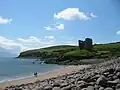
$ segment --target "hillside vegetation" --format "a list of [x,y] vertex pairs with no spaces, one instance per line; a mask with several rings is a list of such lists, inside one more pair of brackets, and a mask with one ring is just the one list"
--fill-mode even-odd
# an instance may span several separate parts
[[47,63],[63,64],[80,64],[82,63],[81,60],[88,59],[108,59],[120,57],[120,43],[118,42],[114,43],[102,44],[96,44],[94,45],[92,50],[91,51],[85,50],[81,50],[77,47],[79,46],[75,46],[65,45],[55,46],[44,48],[33,50],[26,51],[19,54],[18,58],[40,58],[40,59],[45,61]]

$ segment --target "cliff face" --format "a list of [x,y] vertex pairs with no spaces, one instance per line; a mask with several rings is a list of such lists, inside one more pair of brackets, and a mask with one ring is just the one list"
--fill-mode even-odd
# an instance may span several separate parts
[[[93,49],[89,51],[84,49],[82,50],[80,50],[78,46],[72,46],[66,45],[56,46],[44,48],[33,50],[26,51],[19,54],[18,58],[43,58],[40,60],[44,60],[46,64],[47,63],[63,64],[81,64],[81,60],[84,59],[93,59],[94,57],[94,59],[98,58],[96,59],[105,58],[115,58],[120,57],[120,43],[117,42],[117,43],[100,44],[97,44],[93,45]],[[86,62],[84,63],[91,63],[88,61]]]

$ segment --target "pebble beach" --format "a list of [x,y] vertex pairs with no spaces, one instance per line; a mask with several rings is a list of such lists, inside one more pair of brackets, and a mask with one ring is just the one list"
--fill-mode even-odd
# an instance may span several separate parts
[[[60,70],[54,71],[42,76],[38,76],[36,79],[35,77],[22,80],[15,81],[9,82],[4,83],[0,84],[0,86],[6,90],[120,90],[120,60],[118,59],[114,60],[112,60],[102,63],[91,65],[71,66],[64,68]],[[8,88],[7,86],[8,84]]]

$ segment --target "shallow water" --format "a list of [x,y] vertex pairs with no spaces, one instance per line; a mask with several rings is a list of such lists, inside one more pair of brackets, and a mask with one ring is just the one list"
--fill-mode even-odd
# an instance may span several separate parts
[[31,62],[36,60],[34,59],[23,59],[7,58],[0,58],[0,82],[12,80],[22,78],[28,76],[32,76],[34,72],[43,73],[49,72],[56,69],[62,68],[63,66],[52,64],[39,64],[39,62],[37,62],[34,64]]

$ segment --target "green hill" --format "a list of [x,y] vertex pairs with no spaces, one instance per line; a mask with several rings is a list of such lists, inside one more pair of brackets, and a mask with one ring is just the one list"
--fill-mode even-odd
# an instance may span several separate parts
[[59,46],[55,46],[44,48],[32,50],[30,50],[20,53],[21,54],[17,57],[22,58],[45,58],[56,57],[60,54],[61,54],[71,51],[75,50],[79,47],[75,46],[65,45],[61,45]]
[[18,58],[43,58],[40,60],[44,60],[47,63],[65,64],[80,64],[82,59],[98,59],[105,58],[103,59],[108,58],[106,59],[111,58],[115,58],[120,57],[120,42],[116,42],[116,43],[98,44],[93,45],[93,49],[91,51],[85,50],[81,50],[77,47],[79,46],[75,46],[65,45],[55,46],[44,48],[33,50],[26,51],[19,54]]

